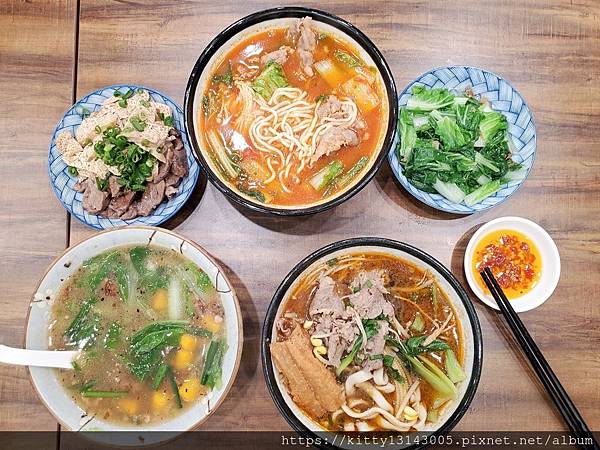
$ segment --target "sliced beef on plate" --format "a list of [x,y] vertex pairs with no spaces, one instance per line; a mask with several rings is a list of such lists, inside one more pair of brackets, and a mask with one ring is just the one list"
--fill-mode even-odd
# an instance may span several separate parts
[[137,206],[137,202],[133,202],[129,207],[126,212],[122,215],[121,214],[120,219],[125,220],[130,220],[136,218],[138,215]]
[[173,174],[168,174],[164,181],[167,187],[172,186],[176,186],[178,185],[180,180],[182,178]]
[[342,392],[342,386],[338,384],[333,373],[314,357],[308,334],[300,326],[296,326],[288,340],[272,343],[271,348],[272,356],[278,369],[284,376],[290,389],[290,393],[294,400],[310,414],[317,417],[321,417],[327,412],[333,412],[340,408],[344,401],[344,396]]
[[163,201],[166,185],[164,180],[157,183],[149,182],[147,185],[142,197],[136,204],[138,215],[147,216]]
[[84,182],[78,183],[83,190],[83,208],[91,214],[96,214],[105,209],[109,202],[109,193],[99,190],[95,181],[88,178]]
[[151,179],[154,183],[158,182],[164,179],[169,173],[173,159],[173,153],[172,144],[168,146],[165,152],[165,156],[166,160],[165,162],[159,162],[157,174]]
[[179,190],[177,187],[173,186],[166,186],[165,193],[165,195],[169,200],[177,194]]
[[119,216],[123,215],[128,209],[132,202],[134,198],[136,193],[133,191],[129,191],[119,196],[112,198],[109,204],[108,209],[115,213],[118,217]]
[[[171,173],[182,178],[188,174],[188,167],[187,156],[182,144],[178,150],[176,141],[175,148],[173,154],[173,160],[171,166]],[[181,140],[178,141],[181,142]]]
[[360,141],[356,132],[349,127],[341,126],[333,126],[322,135],[317,146],[315,153],[311,158],[311,164],[315,162],[324,155],[328,155],[338,150],[344,146],[353,146],[358,145]]
[[113,219],[117,219],[120,218],[119,214],[114,211],[108,207],[102,211],[98,213],[99,216]]
[[109,177],[108,181],[109,191],[111,196],[113,197],[117,197],[121,192],[122,187],[118,182],[117,177],[113,175]]

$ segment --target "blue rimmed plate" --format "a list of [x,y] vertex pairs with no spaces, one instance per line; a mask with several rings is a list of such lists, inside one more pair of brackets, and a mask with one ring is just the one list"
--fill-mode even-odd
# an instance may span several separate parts
[[[176,214],[189,198],[194,190],[200,174],[200,168],[193,155],[185,129],[185,121],[183,113],[174,101],[160,92],[144,86],[122,84],[109,86],[90,93],[76,102],[64,115],[54,131],[49,147],[48,162],[49,175],[52,188],[57,197],[69,213],[85,224],[97,229],[106,229],[130,224],[155,226],[160,225]],[[125,92],[129,89],[143,89],[148,91],[153,101],[164,103],[171,107],[173,112],[174,126],[181,134],[188,160],[189,172],[179,185],[179,192],[170,200],[162,202],[149,216],[141,217],[126,221],[119,219],[106,218],[89,214],[83,209],[82,200],[84,195],[73,188],[78,179],[68,174],[68,167],[64,162],[55,144],[55,137],[65,129],[74,135],[77,128],[83,121],[83,112],[87,111],[92,112],[101,108],[103,102],[112,96],[117,89]]]
[[531,171],[535,157],[536,149],[536,133],[534,121],[530,110],[520,93],[505,80],[493,73],[479,68],[464,66],[450,66],[432,70],[420,76],[412,82],[400,93],[398,105],[400,109],[405,106],[411,94],[412,87],[418,85],[433,88],[444,88],[456,92],[463,92],[466,88],[470,87],[477,98],[486,97],[491,103],[493,109],[504,114],[508,118],[509,130],[514,146],[512,158],[516,162],[522,164],[526,172],[524,179],[512,181],[506,184],[495,194],[472,206],[452,202],[438,194],[431,194],[418,189],[411,184],[404,175],[396,153],[396,148],[400,139],[398,132],[388,156],[388,161],[395,176],[404,188],[416,198],[422,202],[436,209],[457,214],[469,214],[489,209],[508,199],[523,183]]

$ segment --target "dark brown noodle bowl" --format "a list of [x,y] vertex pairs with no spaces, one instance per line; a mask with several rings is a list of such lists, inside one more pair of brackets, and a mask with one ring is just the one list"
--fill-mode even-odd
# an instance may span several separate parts
[[[395,84],[390,70],[383,56],[371,41],[358,29],[343,19],[315,9],[296,7],[280,7],[255,13],[239,20],[227,28],[214,38],[199,57],[191,73],[186,90],[185,101],[186,126],[196,158],[206,171],[209,179],[216,187],[230,199],[250,209],[270,214],[292,216],[311,214],[323,211],[338,205],[350,198],[363,188],[373,177],[383,162],[392,143],[396,127],[397,111],[397,97]],[[379,132],[378,141],[370,155],[367,165],[352,182],[330,195],[326,194],[322,200],[290,205],[269,205],[240,192],[224,179],[223,175],[214,170],[214,165],[209,159],[198,124],[195,119],[204,86],[200,86],[201,81],[214,66],[211,59],[227,48],[234,47],[227,42],[247,29],[269,21],[285,18],[302,18],[308,16],[316,22],[332,27],[354,40],[373,62],[381,77],[381,94],[386,101],[388,111],[383,113],[387,128],[383,134],[383,127]]]
[[[306,270],[317,262],[324,263],[329,261],[328,256],[334,254],[342,262],[343,255],[361,253],[364,247],[364,254],[381,254],[407,260],[418,269],[425,270],[430,269],[435,275],[435,280],[444,287],[443,292],[454,313],[459,312],[455,319],[462,328],[461,339],[467,355],[464,359],[466,378],[459,386],[458,396],[439,420],[429,431],[422,431],[430,437],[443,435],[452,429],[467,410],[473,398],[480,378],[482,361],[482,340],[479,322],[474,309],[466,293],[456,278],[438,261],[423,251],[404,243],[382,238],[365,237],[345,240],[333,243],[316,251],[297,264],[279,286],[268,308],[263,328],[261,345],[263,369],[268,389],[278,409],[293,429],[303,435],[321,439],[321,446],[325,448],[339,448],[331,443],[331,439],[338,431],[314,431],[322,428],[296,403],[292,409],[289,402],[295,401],[286,399],[280,390],[275,367],[271,348],[273,336],[276,334],[274,329],[283,302],[287,300],[292,293],[296,294],[301,290],[305,279],[309,274]],[[401,445],[396,448],[420,448],[424,445],[405,441],[405,445]],[[417,435],[415,431],[410,431],[404,436]],[[325,443],[324,437],[329,438],[329,443]],[[392,431],[396,436],[402,433]],[[300,297],[294,297],[296,301],[300,301]],[[303,282],[296,283],[302,277]],[[299,415],[305,417],[300,420]]]

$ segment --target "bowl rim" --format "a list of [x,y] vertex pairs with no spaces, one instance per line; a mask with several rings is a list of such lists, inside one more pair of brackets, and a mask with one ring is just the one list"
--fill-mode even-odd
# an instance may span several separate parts
[[496,310],[500,310],[494,299],[489,295],[485,294],[478,285],[471,267],[471,263],[476,246],[486,235],[499,225],[507,229],[511,229],[523,233],[529,237],[528,233],[523,229],[530,228],[536,230],[542,240],[546,243],[551,254],[551,260],[543,263],[543,267],[550,265],[555,266],[556,271],[555,275],[547,286],[540,295],[524,304],[515,303],[519,296],[510,302],[517,313],[526,312],[539,307],[549,300],[558,285],[560,278],[561,266],[560,253],[556,244],[551,236],[541,225],[527,218],[518,216],[502,216],[482,224],[478,228],[469,240],[463,258],[463,268],[466,280],[469,287],[476,297],[484,304]]
[[[352,197],[365,187],[375,175],[383,163],[394,141],[396,131],[398,108],[398,96],[393,74],[382,53],[368,37],[354,25],[344,19],[319,9],[295,6],[281,6],[256,12],[235,21],[212,39],[198,58],[190,74],[186,88],[184,104],[185,126],[194,156],[204,170],[212,184],[228,198],[238,204],[255,211],[282,216],[296,216],[313,214],[324,211],[339,205]],[[354,39],[372,58],[381,75],[389,105],[387,130],[377,157],[370,168],[355,185],[340,195],[334,197],[323,203],[309,207],[280,208],[254,202],[240,195],[213,172],[205,158],[200,145],[196,138],[196,126],[194,122],[194,104],[198,83],[208,61],[229,39],[253,25],[280,18],[297,18],[308,16],[338,29]]]
[[[416,83],[426,76],[432,74],[436,71],[444,69],[461,68],[475,70],[483,73],[487,73],[507,83],[511,88],[522,100],[524,106],[530,114],[530,119],[533,126],[533,131],[534,149],[532,156],[531,165],[524,178],[516,185],[512,191],[501,200],[484,208],[475,210],[462,211],[437,205],[429,202],[419,197],[405,186],[406,182],[413,188],[421,193],[425,192],[415,186],[406,179],[404,180],[397,175],[392,162],[393,152],[395,152],[395,146],[393,146],[388,153],[388,163],[393,175],[406,191],[418,201],[437,210],[458,215],[468,215],[477,213],[487,211],[505,202],[519,190],[528,178],[533,170],[537,154],[537,129],[533,112],[525,98],[517,88],[507,79],[490,70],[475,66],[469,65],[454,64],[445,66],[436,66],[422,73],[408,83],[398,95],[398,111],[401,107],[399,103],[399,99],[404,95],[409,93],[409,89]],[[403,170],[398,163],[398,168],[397,173],[403,175]],[[400,141],[400,136],[398,132],[397,136],[398,144]]]
[[[174,439],[182,433],[188,431],[193,431],[202,425],[221,405],[227,397],[236,379],[240,367],[244,341],[242,315],[238,297],[233,285],[220,264],[202,247],[194,241],[174,231],[158,227],[142,225],[122,226],[97,232],[68,247],[53,259],[37,283],[30,300],[24,324],[24,334],[21,348],[26,348],[29,321],[34,299],[33,295],[38,292],[42,282],[59,261],[70,251],[84,243],[100,235],[111,233],[116,233],[126,230],[151,230],[155,232],[163,232],[171,235],[183,241],[192,246],[206,257],[220,272],[222,277],[231,289],[236,314],[238,335],[237,350],[232,375],[219,400],[213,405],[205,416],[195,422],[188,429],[177,431],[164,431],[165,434],[173,433],[173,436],[161,442],[161,444]],[[74,431],[51,409],[45,398],[34,383],[32,374],[29,365],[27,371],[29,381],[38,398],[54,418],[65,430]],[[145,430],[131,430],[122,432],[133,432],[144,433]],[[148,444],[152,447],[157,444]],[[84,437],[89,433],[83,433]]]
[[[52,149],[55,143],[59,125],[63,122],[69,112],[78,106],[84,99],[108,89],[114,89],[116,90],[124,88],[135,89],[143,89],[149,92],[167,99],[177,108],[175,112],[180,116],[182,124],[182,129],[176,129],[181,133],[185,133],[190,147],[187,149],[184,140],[184,148],[186,152],[192,155],[192,160],[197,164],[198,162],[191,144],[185,123],[185,115],[183,110],[173,98],[156,89],[143,84],[127,83],[116,83],[92,90],[83,95],[75,100],[62,114],[54,129],[48,145],[47,166],[48,179],[53,193],[59,202],[67,212],[81,223],[98,231],[115,229],[126,226],[144,226],[157,227],[176,216],[187,202],[189,201],[201,177],[201,170],[199,166],[188,192],[184,195],[184,199],[178,207],[169,214],[164,216],[157,222],[152,225],[146,225],[142,223],[135,223],[142,215],[128,221],[124,221],[123,225],[105,227],[88,222],[73,212],[73,208],[65,203],[61,198],[52,173],[50,160]],[[179,193],[171,199],[163,200],[159,205],[166,204],[176,198]],[[156,209],[148,216],[142,216],[148,218],[154,216]],[[183,179],[181,179],[179,186],[183,186]],[[190,177],[190,173],[183,178]]]
[[[451,430],[458,422],[467,410],[473,398],[479,383],[482,369],[483,355],[483,345],[482,334],[479,320],[473,305],[465,290],[455,276],[442,264],[436,259],[427,253],[409,244],[391,239],[378,237],[356,237],[331,243],[311,253],[292,268],[278,287],[267,309],[261,335],[261,359],[266,385],[276,406],[291,427],[296,431],[300,433],[315,435],[315,432],[309,429],[296,417],[287,404],[280,391],[275,378],[269,345],[277,311],[288,290],[302,272],[319,259],[333,252],[345,249],[366,246],[372,246],[402,251],[433,267],[450,285],[456,292],[466,310],[473,336],[473,369],[465,393],[456,409],[441,427],[434,431],[431,435],[438,435]],[[402,449],[412,449],[421,448],[417,443]]]

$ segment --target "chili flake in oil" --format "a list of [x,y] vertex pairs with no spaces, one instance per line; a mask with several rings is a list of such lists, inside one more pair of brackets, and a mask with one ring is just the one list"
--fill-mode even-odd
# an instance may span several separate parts
[[478,273],[486,267],[490,268],[509,299],[520,297],[533,289],[540,279],[542,263],[539,251],[533,242],[525,235],[519,232],[511,230],[498,230],[485,235],[478,243],[475,249],[472,266],[477,283],[487,294],[489,291]]

